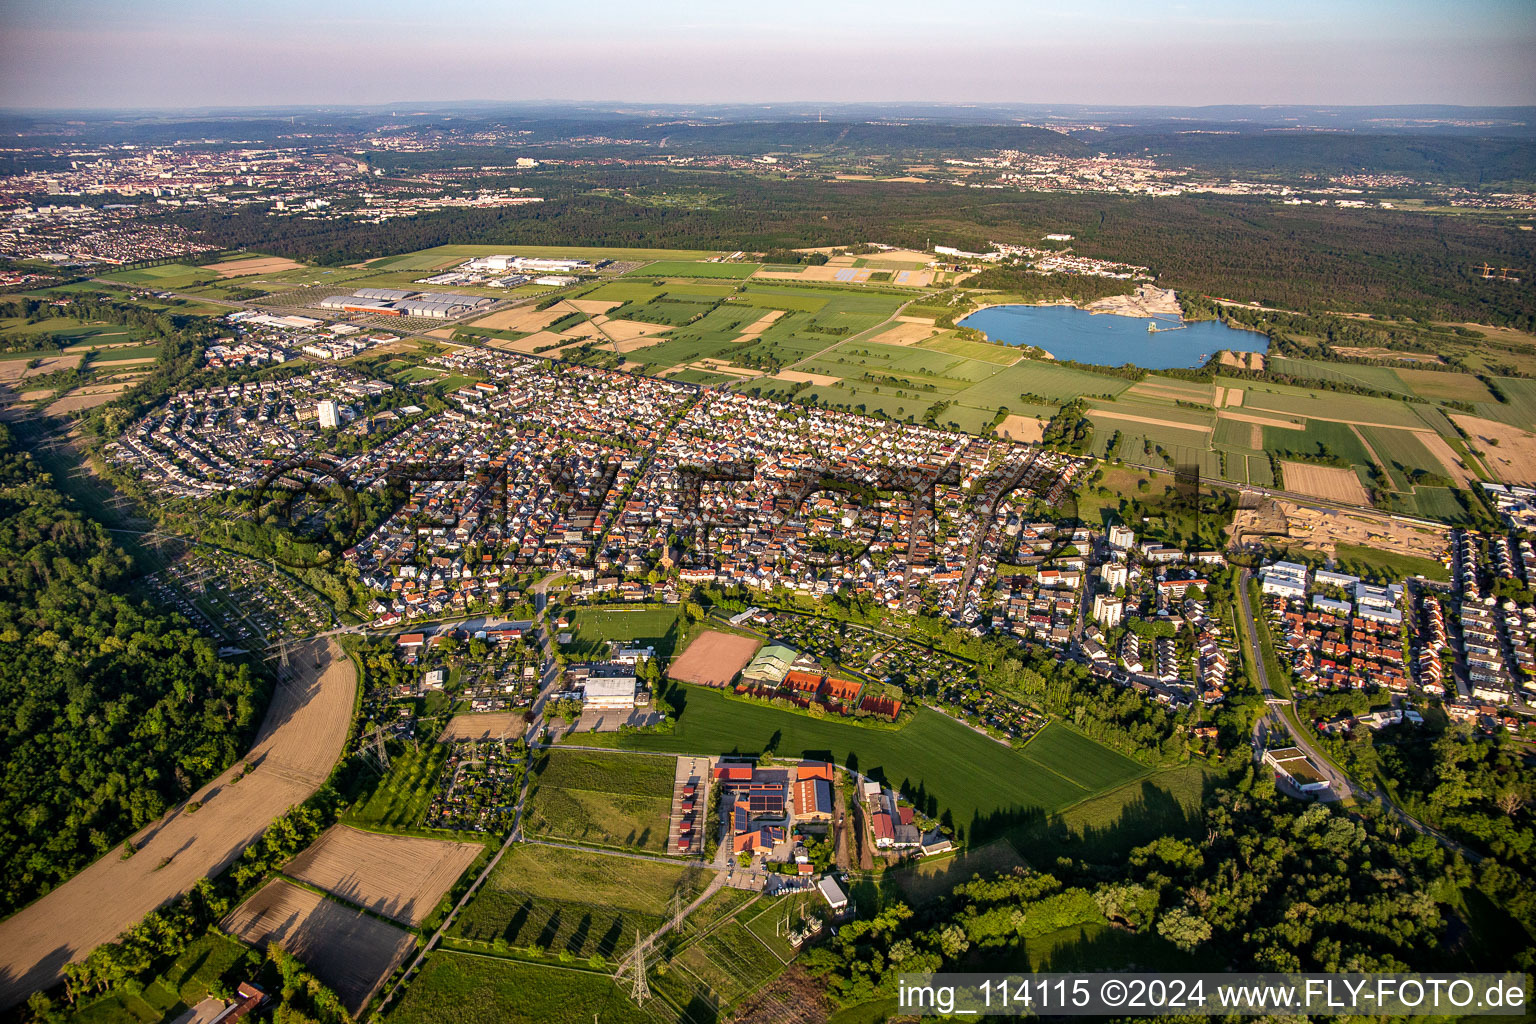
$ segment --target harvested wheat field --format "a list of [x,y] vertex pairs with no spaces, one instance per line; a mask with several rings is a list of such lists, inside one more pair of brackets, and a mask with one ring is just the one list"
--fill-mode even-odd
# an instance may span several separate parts
[[66,415],[70,413],[94,408],[112,401],[134,383],[125,381],[114,384],[75,389],[46,406],[45,412],[52,416]]
[[1463,462],[1461,458],[1442,436],[1432,431],[1416,431],[1415,435],[1418,439],[1440,463],[1447,476],[1456,482],[1459,487],[1473,488],[1479,484],[1477,478]]
[[[98,338],[88,342],[81,342],[67,346],[61,350],[64,354],[83,353],[93,350],[106,351],[116,348],[131,347],[140,347],[146,343],[140,340],[130,340],[115,342],[103,342],[97,339],[103,336],[98,336]],[[126,330],[122,333],[127,334]]]
[[1263,370],[1265,364],[1264,357],[1261,353],[1251,352],[1235,352],[1228,350],[1223,350],[1218,355],[1219,364],[1255,370]]
[[690,368],[705,371],[730,375],[745,379],[750,379],[763,376],[765,372],[752,368],[736,366],[728,361],[713,357],[707,357],[689,364]]
[[1209,441],[1210,428],[1201,425],[1161,419],[1159,418],[1115,411],[1111,408],[1093,408],[1089,410],[1089,419],[1138,424],[1176,430],[1204,433]]
[[1536,434],[1501,422],[1460,414],[1452,414],[1451,418],[1470,436],[1473,451],[1482,458],[1487,468],[1504,483],[1521,484],[1536,484]]
[[274,942],[305,964],[321,981],[335,992],[349,1012],[356,1016],[378,988],[417,943],[413,934],[285,880],[276,878],[233,911],[221,925],[230,934],[260,949]]
[[1042,441],[1045,423],[1036,417],[1029,417],[1010,413],[995,429],[995,433],[1000,437],[1022,442],[1037,443]]
[[[656,343],[662,339],[651,337],[673,329],[667,325],[643,323],[637,321],[601,319],[600,324],[603,331],[608,337],[621,343],[638,339],[648,339],[647,344]],[[595,318],[594,322],[600,322]]]
[[535,350],[549,346],[573,343],[571,341],[555,333],[547,331],[539,331],[522,338],[512,341],[501,339],[492,339],[488,344],[492,347],[525,354],[533,354]]
[[420,925],[484,848],[480,844],[370,833],[337,824],[282,870],[286,875],[329,892],[349,902],[413,927]]
[[748,325],[734,341],[745,341],[757,339],[764,331],[785,314],[785,310],[771,310],[752,324]]
[[914,344],[924,341],[940,332],[937,328],[913,323],[900,323],[899,325],[884,332],[871,339],[871,342],[904,346]]
[[199,880],[220,872],[279,815],[311,796],[327,778],[343,748],[351,724],[356,690],[355,666],[335,643],[310,643],[296,650],[287,679],[278,687],[246,761],[256,766],[253,772],[235,782],[237,765],[192,795],[202,805],[194,815],[175,811],[132,837],[139,851],[126,860],[114,849],[49,894],[0,923],[0,1007],[7,1007],[60,980],[65,963],[77,960],[140,920],[151,910],[190,889]]
[[451,718],[437,742],[448,742],[460,740],[475,740],[513,738],[521,736],[526,728],[524,712],[500,712],[496,713],[464,714]]
[[140,357],[124,359],[106,359],[98,358],[91,361],[91,369],[100,372],[146,372],[149,368],[149,364],[153,364],[157,361],[156,357]]
[[781,380],[793,383],[808,383],[818,386],[830,386],[840,382],[841,378],[829,375],[793,370],[782,370],[773,375],[773,379]]
[[1346,356],[1380,359],[1390,359],[1425,364],[1440,364],[1444,361],[1439,356],[1419,353],[1406,353],[1375,346],[1335,346],[1335,351]]
[[38,366],[34,368],[28,368],[27,364],[30,360],[20,358],[0,360],[0,382],[10,382],[40,376],[59,371],[79,367],[83,358],[83,352],[56,356],[42,357]]
[[1369,505],[1367,493],[1353,469],[1314,465],[1306,463],[1285,461],[1281,463],[1283,470],[1284,489],[1290,491],[1337,502],[1364,505]]
[[589,315],[605,314],[616,307],[623,305],[623,300],[572,299],[574,300],[566,300],[566,305]]
[[674,680],[720,687],[729,685],[750,660],[761,644],[754,638],[710,630],[700,634],[679,657],[674,660],[668,670],[668,677]]
[[304,265],[289,259],[277,257],[259,257],[253,258],[234,260],[208,265],[206,269],[217,271],[221,278],[228,278],[261,274],[274,274],[292,270],[303,269]]
[[[1220,415],[1221,419],[1243,422],[1262,427],[1267,426],[1281,429],[1302,430],[1306,428],[1307,422],[1305,417],[1290,417],[1280,413],[1254,413],[1223,410]],[[1241,391],[1235,393],[1241,396]]]

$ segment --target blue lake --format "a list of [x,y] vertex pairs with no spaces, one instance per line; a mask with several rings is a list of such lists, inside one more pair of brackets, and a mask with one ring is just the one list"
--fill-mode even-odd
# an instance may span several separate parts
[[[1201,366],[1219,350],[1265,352],[1269,339],[1260,333],[1230,328],[1217,321],[1184,322],[1176,317],[1131,317],[1112,314],[1094,314],[1069,306],[1004,305],[983,309],[963,319],[958,325],[979,330],[993,341],[1013,345],[1032,345],[1048,352],[1057,359],[1109,366],[1128,364],[1151,369]],[[1148,332],[1149,323],[1157,323],[1157,333]]]

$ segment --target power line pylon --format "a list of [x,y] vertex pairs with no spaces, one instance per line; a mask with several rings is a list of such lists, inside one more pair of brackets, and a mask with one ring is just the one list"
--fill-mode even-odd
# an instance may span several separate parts
[[385,740],[382,724],[376,724],[370,743],[370,752],[374,760],[378,765],[382,774],[386,774],[390,768],[390,760]]
[[629,975],[631,984],[630,993],[631,997],[638,1006],[643,1006],[644,1001],[651,997],[648,981],[648,967],[647,960],[649,941],[641,938],[640,931],[636,928],[636,941],[634,946],[613,976],[616,983]]

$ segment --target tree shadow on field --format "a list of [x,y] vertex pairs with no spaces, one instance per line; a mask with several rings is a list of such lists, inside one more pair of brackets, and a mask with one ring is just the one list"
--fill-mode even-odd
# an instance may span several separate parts
[[542,929],[536,943],[540,948],[547,949],[552,948],[562,923],[562,912],[561,908],[556,908]]
[[503,937],[510,943],[515,943],[527,923],[533,908],[533,899],[524,900],[509,920],[502,932]]
[[978,844],[984,827],[988,836],[1001,835],[1008,839],[1028,861],[1038,866],[1053,863],[1057,858],[1066,857],[1094,863],[1109,863],[1121,860],[1134,849],[1164,836],[1184,838],[1198,837],[1204,824],[1201,806],[1187,807],[1172,793],[1156,784],[1152,778],[1141,781],[1138,793],[1123,804],[1116,816],[1105,824],[1071,824],[1060,814],[1045,816],[1038,811],[998,831],[992,830],[1005,822],[979,819],[975,827]]
[[624,919],[620,917],[615,917],[610,926],[597,942],[596,952],[606,958],[611,958],[622,940],[624,933]]
[[566,950],[573,955],[579,956],[586,943],[593,923],[593,919],[591,913],[585,913],[574,930],[565,943]]

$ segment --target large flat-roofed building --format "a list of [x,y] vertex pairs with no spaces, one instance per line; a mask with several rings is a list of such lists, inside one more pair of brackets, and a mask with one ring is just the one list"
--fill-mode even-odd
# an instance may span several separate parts
[[454,317],[491,303],[489,298],[442,293],[424,293],[413,298],[400,302],[399,305],[408,315],[420,317],[444,319]]
[[379,315],[396,316],[403,315],[403,310],[397,307],[390,301],[350,295],[329,296],[316,304],[319,308]]
[[414,292],[407,290],[383,288],[365,288],[355,289],[353,293],[354,297],[391,302],[396,302],[410,297]]
[[1302,599],[1306,597],[1308,582],[1308,568],[1304,565],[1284,561],[1280,561],[1261,569],[1261,591],[1265,594],[1272,594],[1288,599]]
[[636,702],[637,682],[633,675],[627,676],[607,676],[589,677],[583,687],[584,702],[587,707],[600,708],[633,708]]
[[1299,748],[1293,746],[1273,749],[1265,752],[1263,760],[1281,776],[1285,778],[1303,793],[1312,793],[1325,791],[1330,788],[1330,783]]

